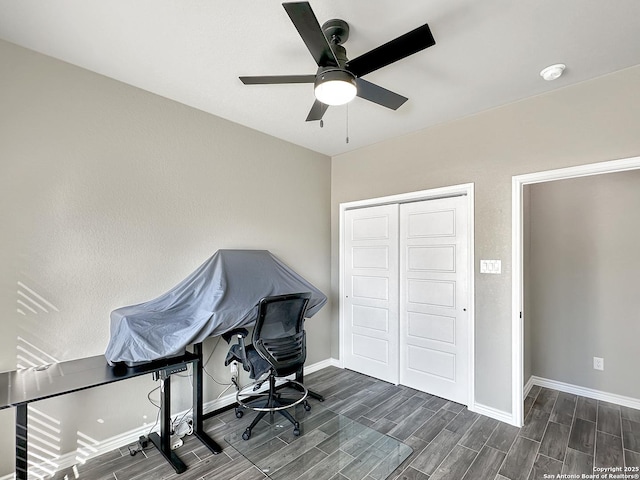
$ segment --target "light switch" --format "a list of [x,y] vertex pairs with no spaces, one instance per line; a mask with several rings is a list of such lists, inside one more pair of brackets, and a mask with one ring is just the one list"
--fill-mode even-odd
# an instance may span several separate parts
[[480,260],[480,273],[497,274],[501,274],[501,260]]

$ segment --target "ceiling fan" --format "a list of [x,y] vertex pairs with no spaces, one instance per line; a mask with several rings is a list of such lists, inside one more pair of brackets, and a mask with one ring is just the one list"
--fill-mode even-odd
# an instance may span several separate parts
[[341,105],[349,102],[356,96],[394,110],[406,102],[407,98],[361,78],[365,75],[434,45],[435,41],[428,25],[421,26],[352,60],[347,60],[346,51],[342,44],[347,41],[349,34],[349,25],[343,20],[337,19],[327,20],[321,28],[309,2],[289,2],[283,6],[317,64],[318,68],[316,74],[304,75],[246,76],[238,77],[245,85],[274,84],[313,83],[316,99],[305,121],[321,120],[329,105]]

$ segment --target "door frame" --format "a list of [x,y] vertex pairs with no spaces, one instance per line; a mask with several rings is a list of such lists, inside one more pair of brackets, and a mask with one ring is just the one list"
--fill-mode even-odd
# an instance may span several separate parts
[[524,309],[524,271],[523,264],[524,260],[523,209],[523,189],[525,185],[610,173],[640,169],[640,157],[635,157],[544,171],[516,176],[512,176],[512,421],[513,425],[520,427],[524,424],[523,411],[524,391],[524,320],[522,316]]
[[468,350],[469,354],[468,377],[468,396],[467,405],[469,410],[475,410],[475,297],[474,280],[475,276],[474,245],[474,183],[463,184],[418,191],[362,200],[340,203],[339,208],[339,299],[338,303],[339,323],[339,353],[340,357],[338,364],[340,368],[344,368],[344,354],[345,348],[344,327],[344,288],[344,215],[347,210],[390,204],[398,204],[458,196],[463,196],[467,197],[468,247],[469,254],[468,263],[468,295],[469,331]]

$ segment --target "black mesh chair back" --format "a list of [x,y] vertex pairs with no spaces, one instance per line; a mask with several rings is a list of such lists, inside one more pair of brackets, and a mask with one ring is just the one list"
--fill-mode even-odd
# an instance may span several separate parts
[[[279,413],[292,423],[294,436],[300,435],[300,423],[286,410],[302,403],[306,412],[312,409],[306,399],[310,391],[302,384],[302,368],[306,358],[306,347],[304,327],[304,316],[312,293],[296,293],[262,298],[258,305],[258,316],[255,324],[251,345],[245,346],[244,339],[248,334],[247,329],[238,329],[228,332],[229,338],[234,335],[238,337],[238,344],[231,347],[225,362],[225,366],[234,361],[240,362],[245,370],[250,372],[250,378],[256,379],[255,383],[242,387],[236,384],[238,390],[236,396],[239,405],[236,409],[236,418],[243,417],[243,409],[248,408],[259,412],[241,436],[245,440],[249,440],[252,430],[267,413]],[[296,380],[288,379],[276,387],[276,377],[286,377],[295,373]],[[268,373],[269,391],[256,393],[267,380],[263,376]],[[292,399],[291,386],[296,394]],[[285,388],[289,389],[285,395]]]
[[306,360],[306,347],[304,327],[304,316],[311,294],[307,293],[297,293],[263,298],[260,302],[258,307],[259,311],[253,334],[253,345],[257,352],[271,365],[276,377],[287,376],[299,370]]

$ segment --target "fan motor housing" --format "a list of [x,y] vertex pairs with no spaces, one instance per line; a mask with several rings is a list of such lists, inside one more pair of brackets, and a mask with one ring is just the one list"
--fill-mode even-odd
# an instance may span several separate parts
[[345,69],[341,69],[333,67],[330,67],[325,69],[317,74],[315,82],[315,86],[328,81],[332,81],[336,80],[350,83],[356,86],[356,79],[354,75],[350,72]]

